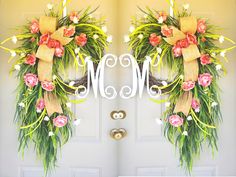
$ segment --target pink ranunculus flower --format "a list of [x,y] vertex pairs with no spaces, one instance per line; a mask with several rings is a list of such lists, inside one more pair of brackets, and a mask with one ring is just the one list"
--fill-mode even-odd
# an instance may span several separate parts
[[36,107],[37,111],[42,111],[45,107],[45,103],[43,98],[39,98],[41,99],[38,99],[36,103]]
[[35,54],[28,54],[26,58],[25,64],[31,65],[31,66],[35,65],[36,61],[36,57]]
[[202,65],[206,65],[211,63],[211,59],[209,55],[207,54],[202,54],[200,58],[200,59]]
[[75,26],[69,26],[69,27],[64,29],[64,36],[66,37],[70,37],[74,35],[75,33]]
[[184,83],[183,81],[182,88],[184,91],[188,91],[192,90],[195,86],[195,82],[193,81],[185,81]]
[[59,41],[54,39],[49,38],[48,43],[47,41],[47,46],[50,48],[56,48],[61,46],[59,45],[61,45]]
[[197,25],[197,32],[200,33],[205,33],[207,28],[206,23],[204,19],[199,19]]
[[167,26],[168,25],[164,25],[161,27],[161,31],[162,35],[164,35],[166,37],[171,37],[173,34],[173,29],[172,28]]
[[68,118],[67,117],[63,115],[61,115],[57,116],[57,117],[53,119],[53,122],[54,126],[59,127],[59,128],[65,126],[67,123],[68,122]]
[[39,32],[39,22],[36,20],[32,20],[30,28],[30,32],[34,34]]
[[31,88],[32,88],[38,84],[38,79],[37,75],[36,75],[32,73],[28,73],[24,75],[24,81],[27,86]]
[[211,74],[207,73],[202,73],[204,74],[200,74],[198,78],[198,82],[199,84],[200,85],[204,87],[208,87],[211,83],[212,82],[212,78],[213,78]]
[[44,34],[40,36],[39,45],[46,44],[48,44],[50,38],[50,34],[48,33],[46,34]]
[[175,127],[178,127],[182,125],[184,120],[183,119],[183,118],[178,115],[173,115],[168,118],[170,119],[168,119],[170,124]]
[[158,36],[154,33],[152,33],[149,38],[149,41],[151,45],[155,47],[156,46],[160,44],[161,42],[161,36]]
[[178,45],[174,45],[172,49],[174,56],[175,57],[180,57],[182,54],[182,50],[180,46]]
[[61,44],[59,47],[55,48],[55,52],[54,55],[58,57],[62,57],[64,53],[64,48]]
[[53,82],[49,81],[42,81],[41,84],[43,89],[47,91],[53,91],[55,88],[55,86]]
[[83,47],[87,42],[87,38],[86,34],[82,33],[78,36],[75,36],[75,41],[78,46]]
[[76,11],[72,11],[69,16],[69,19],[72,21],[76,21],[74,20],[78,21],[79,20],[79,16],[77,12]]
[[189,47],[189,42],[187,38],[177,41],[176,45],[182,48],[186,48]]
[[186,37],[188,41],[189,44],[196,44],[197,46],[198,42],[196,36],[193,34],[187,33]]
[[192,100],[191,107],[196,111],[194,112],[199,112],[200,110],[200,103],[198,99],[193,98]]

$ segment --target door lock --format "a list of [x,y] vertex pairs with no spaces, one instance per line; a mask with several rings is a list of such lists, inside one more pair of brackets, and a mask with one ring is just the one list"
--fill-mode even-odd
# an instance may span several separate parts
[[110,132],[110,135],[113,139],[118,140],[122,139],[123,138],[127,135],[127,131],[123,128],[119,128],[117,129],[116,127],[114,130],[113,128]]

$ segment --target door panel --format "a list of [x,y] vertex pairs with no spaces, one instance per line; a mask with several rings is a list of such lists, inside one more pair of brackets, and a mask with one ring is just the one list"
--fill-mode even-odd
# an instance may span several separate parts
[[[120,127],[125,127],[128,132],[128,136],[119,143],[119,176],[132,176],[136,175],[145,176],[157,176],[180,175],[184,175],[184,170],[179,169],[178,152],[175,153],[175,148],[163,137],[162,126],[155,121],[160,117],[165,108],[164,104],[161,106],[152,102],[147,94],[144,94],[142,98],[137,97],[132,99],[126,100],[120,99],[120,109],[126,110],[127,116],[125,120],[120,122]],[[203,146],[203,151],[200,160],[196,159],[192,174],[199,176],[232,175],[236,175],[236,152],[235,148],[236,142],[236,129],[234,128],[236,124],[235,113],[235,104],[236,96],[234,91],[236,88],[235,79],[235,70],[236,62],[234,59],[236,52],[234,51],[228,54],[230,62],[225,64],[228,71],[228,75],[220,80],[220,85],[223,91],[221,95],[222,101],[222,111],[224,120],[219,129],[219,152],[215,154],[215,158],[211,157],[212,153],[207,146]],[[223,1],[217,0],[203,1],[205,0],[192,1],[180,0],[176,1],[179,6],[184,3],[190,3],[190,8],[195,16],[204,17],[208,17],[211,22],[224,28],[222,34],[230,37],[236,41],[235,29],[236,31],[235,16],[236,0],[230,0]],[[154,9],[169,11],[168,5],[165,1],[149,0],[145,1],[139,0],[120,0],[119,3],[123,11],[119,14],[120,32],[121,36],[128,34],[128,30],[130,26],[130,20],[132,16],[141,15],[137,6],[144,8],[147,6]],[[122,67],[119,72],[126,77],[120,77],[120,84],[132,83],[131,67],[124,75],[124,70]],[[119,44],[119,53],[129,52],[121,37]],[[166,77],[165,73],[154,73],[158,76]]]

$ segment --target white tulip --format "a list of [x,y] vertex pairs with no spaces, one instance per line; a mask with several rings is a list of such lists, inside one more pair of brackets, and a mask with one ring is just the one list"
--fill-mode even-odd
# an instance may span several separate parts
[[76,127],[77,126],[80,125],[81,121],[81,119],[75,119],[73,123]]
[[16,52],[14,51],[10,51],[12,57],[15,57],[16,56]]
[[165,107],[170,107],[171,102],[170,104],[170,102],[166,102],[165,105]]
[[44,119],[44,121],[49,121],[51,119],[47,116],[45,116]]
[[75,54],[78,54],[80,50],[79,46],[78,48],[77,48],[74,50]]
[[223,67],[219,64],[218,63],[215,67],[217,71],[221,70],[222,68]]
[[125,35],[124,38],[124,42],[127,43],[131,40],[130,39],[128,35]]
[[110,43],[112,43],[112,39],[113,39],[112,35],[109,35],[107,38],[107,42]]
[[211,106],[214,107],[215,107],[219,104],[216,102],[212,102]]
[[187,136],[188,136],[188,132],[186,131],[185,130],[182,134],[182,135]]
[[139,34],[138,37],[140,39],[144,38],[143,37],[143,34]]
[[221,53],[220,51],[220,55],[223,57],[225,57],[226,51],[222,51]]
[[14,69],[18,71],[20,70],[21,66],[17,64],[17,65],[14,66]]
[[57,76],[55,75],[53,75],[53,80],[56,80],[57,78]]
[[53,136],[54,134],[51,130],[48,134],[48,136]]
[[69,84],[70,87],[74,86],[75,82],[73,81],[72,80]]
[[159,54],[163,53],[162,52],[162,48],[158,47],[156,49]]
[[158,19],[158,23],[161,24],[162,24],[164,20],[162,16],[161,15]]
[[68,108],[71,108],[72,104],[69,102],[67,102],[66,105]]
[[189,115],[187,118],[188,121],[191,121],[192,119],[191,115],[190,117]]
[[216,53],[211,53],[212,58],[213,57],[216,57]]
[[94,34],[93,37],[95,40],[99,38],[100,37],[96,34]]
[[16,36],[14,36],[12,37],[12,41],[15,45],[17,42],[18,41]]
[[21,101],[18,105],[22,108],[26,107],[24,106],[26,105],[22,102]]
[[129,29],[130,32],[132,33],[135,29],[135,27],[134,26],[130,26]]
[[163,81],[161,82],[163,86],[167,86],[169,84],[165,81]]
[[221,35],[219,38],[219,42],[222,43],[224,42],[224,36]]
[[183,8],[186,10],[188,10],[190,5],[187,3],[185,4],[183,4]]
[[78,18],[76,17],[73,18],[73,23],[78,24]]
[[102,30],[105,34],[107,31],[107,26],[102,26]]
[[53,4],[48,3],[47,6],[48,9],[51,10],[53,9]]

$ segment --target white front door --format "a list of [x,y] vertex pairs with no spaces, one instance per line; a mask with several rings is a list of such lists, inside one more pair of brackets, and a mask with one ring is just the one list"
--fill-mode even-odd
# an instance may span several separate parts
[[[62,151],[58,153],[58,166],[51,176],[54,177],[113,177],[117,176],[117,147],[116,142],[111,139],[108,132],[115,127],[114,122],[109,117],[110,113],[116,106],[114,100],[108,100],[100,98],[95,99],[92,91],[85,102],[73,108],[77,118],[81,119],[81,123],[77,127],[74,135],[67,144],[62,147]],[[43,169],[41,161],[36,158],[36,154],[32,143],[30,147],[25,153],[24,160],[18,152],[18,146],[16,126],[13,121],[15,106],[15,92],[18,82],[13,76],[9,76],[9,71],[11,63],[7,62],[9,55],[1,50],[0,79],[0,83],[1,87],[0,92],[0,149],[0,177],[43,177]],[[43,15],[48,3],[59,3],[59,1],[54,1],[36,0],[38,1],[24,0],[19,1],[11,0],[0,0],[0,41],[14,34],[15,31],[11,29],[19,26],[34,18]],[[68,11],[85,9],[91,4],[93,9],[100,5],[99,10],[93,15],[98,17],[109,14],[107,18],[109,22],[107,26],[110,34],[115,34],[116,29],[113,24],[116,15],[115,8],[115,3],[107,0],[101,2],[95,1],[72,1],[68,7]],[[110,69],[106,69],[107,74],[105,80],[106,84],[111,84],[111,78],[115,77],[114,72]],[[109,50],[109,52],[115,53],[115,42]],[[16,47],[10,44],[10,47]]]

